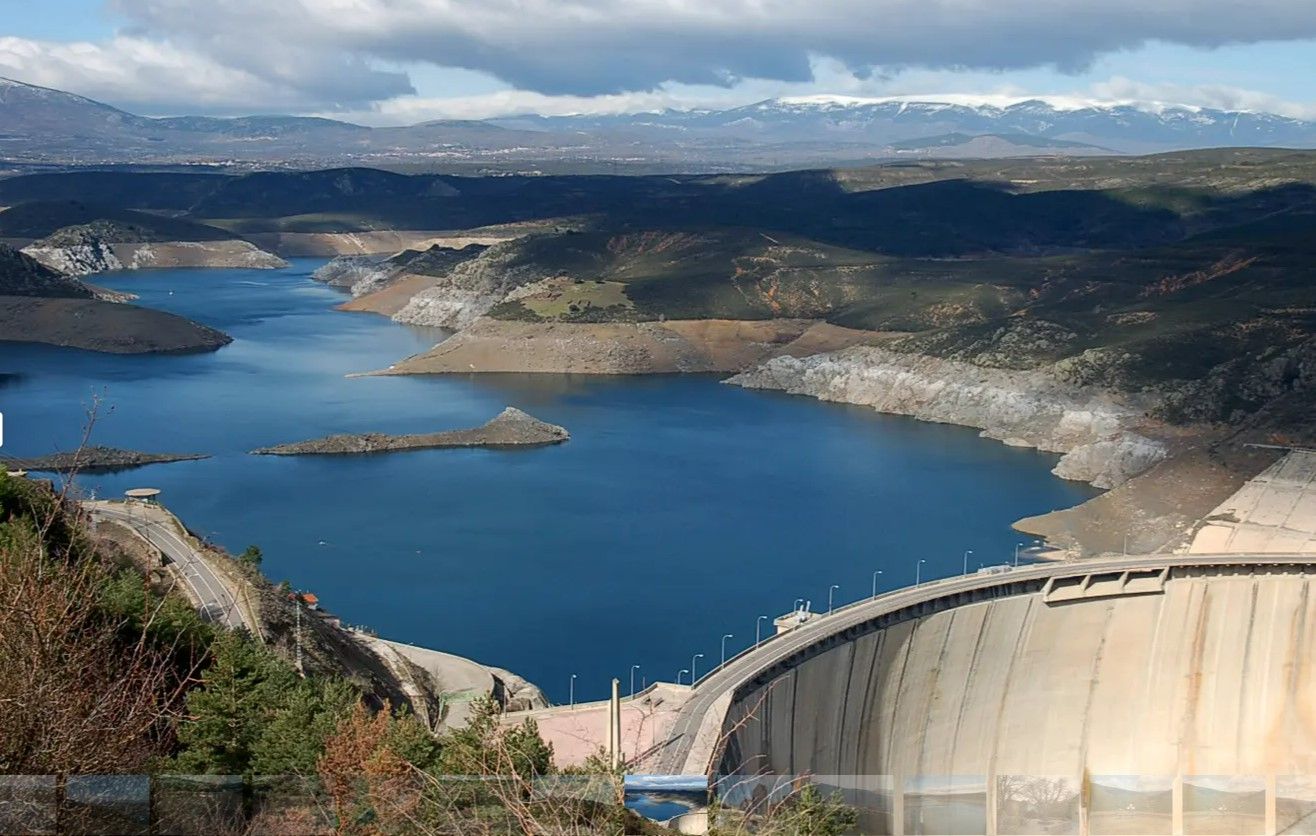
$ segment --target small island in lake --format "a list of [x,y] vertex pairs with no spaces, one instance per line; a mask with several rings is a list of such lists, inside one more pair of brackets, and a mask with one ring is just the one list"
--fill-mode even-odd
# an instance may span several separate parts
[[151,453],[101,446],[88,446],[76,451],[56,453],[34,458],[5,458],[5,464],[12,469],[43,472],[106,472],[130,469],[147,465],[204,459],[210,457],[205,454]]
[[499,448],[550,445],[569,440],[569,433],[565,428],[539,420],[514,407],[509,407],[481,427],[410,435],[392,435],[380,433],[343,434],[305,441],[262,448],[252,451],[255,455],[342,455],[380,453],[420,449],[486,447]]

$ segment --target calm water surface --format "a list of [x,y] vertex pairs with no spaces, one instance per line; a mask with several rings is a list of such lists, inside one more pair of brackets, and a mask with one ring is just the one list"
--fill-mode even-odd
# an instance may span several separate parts
[[[753,642],[757,615],[777,616],[802,596],[824,611],[832,583],[837,604],[870,595],[874,570],[883,589],[912,583],[920,557],[925,578],[959,572],[967,548],[971,564],[1008,562],[1018,538],[1009,523],[1022,516],[1078,503],[1094,492],[1049,475],[1054,457],[982,440],[971,430],[878,415],[871,410],[725,386],[706,376],[596,378],[546,374],[346,379],[349,372],[379,368],[432,345],[442,334],[398,325],[382,317],[334,312],[341,295],[308,279],[319,261],[301,260],[285,271],[165,270],[99,276],[98,282],[227,331],[236,342],[205,355],[122,357],[49,347],[0,344],[0,409],[5,415],[4,453],[29,456],[75,447],[92,399],[102,399],[93,442],[142,450],[211,453],[213,459],[82,478],[83,486],[108,496],[140,484],[163,488],[163,500],[193,528],[232,550],[259,543],[268,575],[319,595],[327,609],[388,637],[451,651],[514,670],[565,703],[572,672],[578,698],[603,698],[613,675],[628,689],[631,665],[641,665],[635,683],[674,678],[700,652],[699,671],[718,661],[723,633],[729,654]],[[509,404],[568,428],[573,438],[564,445],[525,451],[435,450],[366,457],[255,457],[246,453],[255,447],[342,432],[418,432],[478,425]]]

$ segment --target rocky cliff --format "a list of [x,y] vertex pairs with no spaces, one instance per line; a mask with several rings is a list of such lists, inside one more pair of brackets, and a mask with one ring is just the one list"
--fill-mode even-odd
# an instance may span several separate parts
[[803,357],[776,357],[727,381],[748,388],[776,389],[826,400],[867,405],[882,412],[980,428],[983,435],[1013,445],[1064,453],[1054,472],[1064,478],[1087,481],[1099,487],[1113,487],[1162,460],[1169,452],[1167,443],[1154,437],[1154,425],[1145,416],[1150,403],[1135,397],[1122,397],[1098,388],[1066,384],[1044,369],[1022,371],[985,368],[962,362],[859,345],[842,351]]
[[463,261],[436,276],[433,284],[415,295],[393,316],[394,320],[410,324],[457,329],[465,328],[506,298],[515,288],[558,275],[556,268],[539,264],[526,258],[518,242],[504,242],[480,251],[477,257]]

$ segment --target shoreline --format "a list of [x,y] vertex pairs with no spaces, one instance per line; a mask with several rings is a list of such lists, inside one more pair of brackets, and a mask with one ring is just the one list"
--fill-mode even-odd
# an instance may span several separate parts
[[[1059,478],[1084,482],[1109,492],[1217,438],[1220,432],[1201,425],[1171,426],[1146,417],[1156,400],[1063,383],[1046,370],[1005,370],[882,348],[894,334],[847,329],[816,321],[772,320],[683,320],[637,323],[534,323],[495,319],[482,316],[434,347],[381,370],[353,373],[349,377],[426,374],[529,373],[594,375],[732,373],[721,382],[870,407],[880,413],[975,428],[984,439],[1061,455],[1053,472]],[[1026,516],[1011,522],[1016,531],[1044,538],[1060,560],[1118,550],[1102,529],[1146,526],[1129,540],[1147,550],[1172,546],[1189,520],[1195,521],[1260,467],[1198,471],[1194,475],[1215,487],[1203,492],[1200,502],[1185,500],[1185,507],[1148,520],[1099,496],[1071,507]],[[1139,482],[1154,484],[1153,492],[1166,490],[1164,478]]]

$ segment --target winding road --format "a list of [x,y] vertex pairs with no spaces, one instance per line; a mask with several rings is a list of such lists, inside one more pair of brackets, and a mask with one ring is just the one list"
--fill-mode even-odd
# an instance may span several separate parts
[[94,520],[106,520],[122,524],[136,532],[164,555],[175,567],[190,596],[197,605],[201,616],[208,621],[232,628],[244,628],[248,627],[228,585],[224,583],[186,539],[171,528],[168,517],[149,506],[133,504],[115,504],[102,501],[83,503]]

